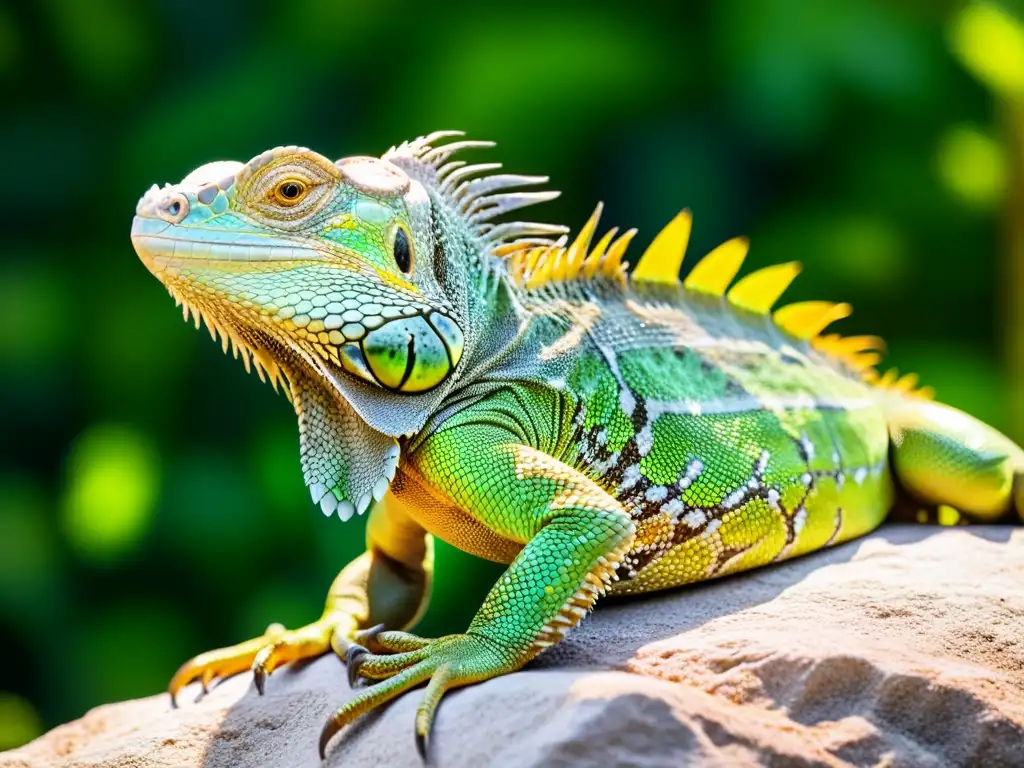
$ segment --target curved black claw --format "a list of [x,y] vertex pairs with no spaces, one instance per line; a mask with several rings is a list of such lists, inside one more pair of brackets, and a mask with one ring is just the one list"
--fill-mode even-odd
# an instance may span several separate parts
[[321,732],[319,740],[319,754],[321,761],[326,760],[326,753],[328,744],[333,737],[339,730],[335,723],[334,719],[330,718],[325,724]]
[[376,638],[385,628],[385,624],[381,623],[374,626],[358,631],[353,638],[355,642],[368,648],[373,648],[376,644]]
[[173,710],[178,708],[177,698],[175,692],[169,692],[171,702],[171,706]]
[[260,696],[264,695],[267,675],[265,669],[262,665],[253,667],[253,680],[256,688]]
[[417,751],[424,763],[429,763],[428,752],[429,743],[428,742],[428,735],[417,732],[415,734],[415,740]]
[[345,661],[347,672],[348,681],[351,688],[355,688],[359,679],[359,671],[366,656],[370,653],[368,649],[360,645],[353,643],[346,652]]

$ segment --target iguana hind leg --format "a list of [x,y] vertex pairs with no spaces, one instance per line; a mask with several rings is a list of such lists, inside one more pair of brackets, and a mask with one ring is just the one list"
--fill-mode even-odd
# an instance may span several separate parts
[[198,679],[205,690],[211,681],[251,670],[259,693],[263,692],[266,678],[277,668],[289,662],[316,657],[332,649],[343,658],[355,640],[362,640],[360,630],[379,625],[394,629],[412,627],[426,608],[432,570],[432,541],[422,528],[406,515],[400,502],[389,493],[371,512],[367,528],[367,551],[343,569],[330,588],[323,613],[317,621],[295,630],[287,630],[279,624],[272,624],[264,635],[236,645],[200,654],[183,665],[172,678],[169,689],[173,701],[180,689]]
[[999,432],[968,415],[951,407],[928,401],[894,396],[886,405],[892,446],[892,467],[903,488],[915,499],[928,504],[949,505],[971,518],[981,521],[991,521],[1001,517],[1014,507],[1024,518],[1024,451]]

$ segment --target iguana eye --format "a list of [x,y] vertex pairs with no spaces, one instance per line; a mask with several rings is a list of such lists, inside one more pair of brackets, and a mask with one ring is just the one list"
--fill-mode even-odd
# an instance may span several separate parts
[[276,202],[283,205],[290,206],[297,204],[300,200],[304,198],[308,190],[307,185],[301,181],[291,179],[280,182],[275,188],[272,195]]
[[397,265],[401,271],[407,274],[410,272],[412,264],[412,256],[411,247],[408,235],[404,227],[398,226],[395,231],[393,246],[393,256]]

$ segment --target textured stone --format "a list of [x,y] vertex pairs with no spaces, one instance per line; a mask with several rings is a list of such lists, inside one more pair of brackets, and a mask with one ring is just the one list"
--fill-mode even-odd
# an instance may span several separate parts
[[[944,529],[892,525],[865,539],[779,566],[644,599],[605,604],[563,643],[522,672],[451,693],[441,705],[431,746],[432,762],[437,766],[684,765],[860,766],[1024,766],[1024,529],[1003,527]],[[183,707],[172,712],[165,696],[101,707],[18,750],[0,756],[0,766],[206,766],[315,768],[318,731],[329,712],[350,694],[340,660],[326,657],[300,669],[277,671],[269,681],[267,695],[259,698],[246,677],[229,680],[196,704],[194,686],[182,696]],[[418,691],[360,722],[332,744],[327,766],[421,765],[413,744],[412,726]]]

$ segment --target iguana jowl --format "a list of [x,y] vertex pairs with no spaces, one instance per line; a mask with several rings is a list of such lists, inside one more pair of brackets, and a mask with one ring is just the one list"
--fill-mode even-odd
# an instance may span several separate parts
[[[684,211],[656,237],[629,277],[621,260],[634,231],[597,235],[598,210],[569,245],[560,226],[494,220],[558,193],[514,191],[547,179],[497,173],[495,164],[467,165],[463,151],[491,144],[458,140],[458,132],[440,132],[393,148],[381,158],[353,157],[334,162],[303,147],[274,148],[245,164],[222,162],[202,166],[178,184],[152,188],[139,202],[131,236],[139,256],[179,303],[273,383],[282,382],[299,416],[302,467],[313,498],[325,515],[346,519],[369,510],[366,553],[343,569],[331,588],[321,619],[296,631],[274,626],[261,638],[198,656],[178,670],[169,689],[252,669],[261,692],[267,675],[283,663],[333,650],[347,659],[350,676],[381,680],[340,707],[322,731],[321,750],[338,730],[361,714],[418,684],[428,682],[414,725],[421,750],[444,691],[518,669],[580,621],[602,594],[658,590],[774,562],[864,534],[880,523],[900,491],[922,503],[952,505],[973,519],[990,520],[1024,506],[1024,452],[991,428],[914,390],[915,379],[875,375],[879,339],[820,334],[829,323],[848,314],[847,305],[807,301],[769,312],[800,268],[788,263],[752,273],[733,283],[748,248],[745,239],[729,240],[698,263],[681,285],[677,280],[691,225]],[[431,534],[475,555],[509,564],[465,633],[429,640],[408,633],[426,606],[431,578]]]

